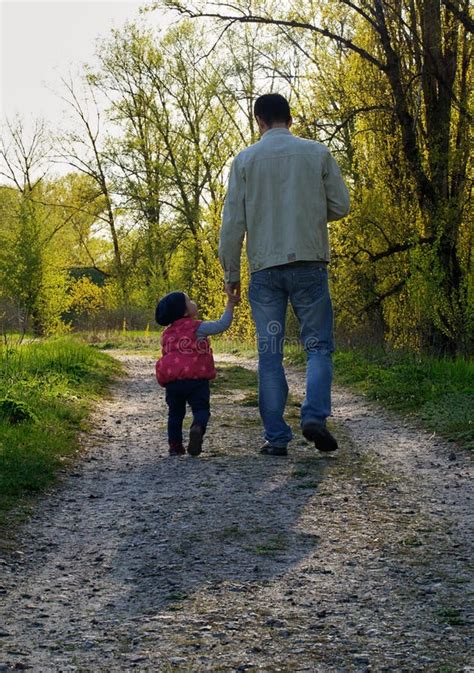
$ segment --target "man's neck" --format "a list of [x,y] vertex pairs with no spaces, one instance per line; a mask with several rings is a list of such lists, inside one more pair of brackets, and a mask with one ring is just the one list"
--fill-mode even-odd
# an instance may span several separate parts
[[268,131],[275,129],[282,129],[289,130],[289,128],[287,124],[283,123],[276,123],[271,126],[272,127],[268,127],[261,133],[262,137]]

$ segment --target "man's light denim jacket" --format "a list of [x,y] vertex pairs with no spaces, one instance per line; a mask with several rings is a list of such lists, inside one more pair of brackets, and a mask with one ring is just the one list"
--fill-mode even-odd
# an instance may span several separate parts
[[287,128],[275,128],[267,130],[258,142],[239,153],[232,163],[224,208],[219,247],[219,258],[223,268],[226,283],[240,281],[240,259],[243,240],[247,234],[247,254],[251,273],[267,267],[303,260],[329,261],[328,221],[340,219],[349,213],[349,194],[337,164],[327,147],[321,143],[296,137]]

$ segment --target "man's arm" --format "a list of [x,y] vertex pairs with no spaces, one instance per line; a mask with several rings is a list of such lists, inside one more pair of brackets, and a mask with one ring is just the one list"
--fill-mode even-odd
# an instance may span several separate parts
[[232,164],[230,173],[227,193],[224,206],[218,253],[220,261],[224,271],[224,280],[226,284],[240,282],[240,262],[242,245],[246,229],[245,208],[245,183],[236,157]]
[[328,150],[323,169],[323,177],[327,202],[327,221],[339,220],[344,217],[349,213],[350,205],[349,193],[342,177],[338,164]]

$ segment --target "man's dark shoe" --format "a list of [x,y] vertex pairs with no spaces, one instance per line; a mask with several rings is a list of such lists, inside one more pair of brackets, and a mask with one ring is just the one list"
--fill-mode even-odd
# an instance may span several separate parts
[[176,456],[183,455],[185,454],[185,450],[183,445],[179,442],[170,442],[169,445],[169,455],[172,456]]
[[334,437],[324,425],[312,422],[314,423],[309,423],[303,426],[302,431],[304,437],[308,440],[314,442],[315,446],[319,451],[326,452],[331,452],[338,449],[338,443]]
[[267,455],[280,456],[287,456],[288,452],[286,447],[280,447],[272,446],[269,442],[265,442],[265,443],[260,449],[260,453]]
[[203,430],[201,426],[197,424],[193,424],[190,429],[189,434],[189,440],[187,449],[188,453],[192,456],[197,456],[201,454],[202,450],[203,434]]

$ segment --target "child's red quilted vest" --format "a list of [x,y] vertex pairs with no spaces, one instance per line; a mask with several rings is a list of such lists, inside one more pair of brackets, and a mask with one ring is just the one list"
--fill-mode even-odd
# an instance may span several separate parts
[[162,356],[156,363],[156,376],[159,384],[163,386],[172,381],[183,379],[215,379],[216,373],[211,347],[207,338],[196,339],[196,331],[202,321],[186,317],[175,321],[165,329],[161,337]]

